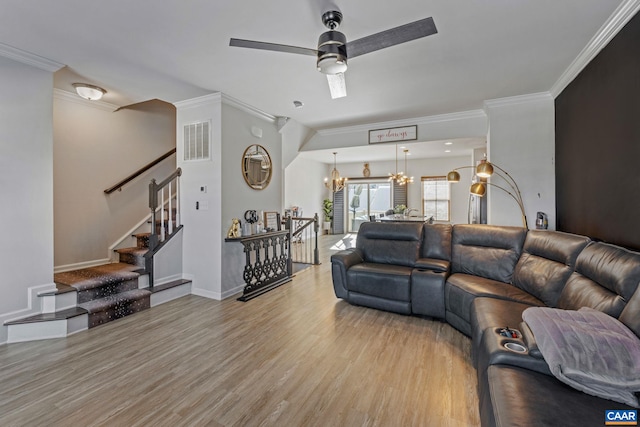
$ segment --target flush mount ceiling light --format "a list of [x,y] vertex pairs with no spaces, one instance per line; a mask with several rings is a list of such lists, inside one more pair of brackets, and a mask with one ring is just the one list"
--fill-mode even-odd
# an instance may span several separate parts
[[101,99],[103,95],[108,91],[100,87],[88,84],[82,83],[73,83],[74,88],[75,88],[78,95],[83,98],[89,100],[97,100]]

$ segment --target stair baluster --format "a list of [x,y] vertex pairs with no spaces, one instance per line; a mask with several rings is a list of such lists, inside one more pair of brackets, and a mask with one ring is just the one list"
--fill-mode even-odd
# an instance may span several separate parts
[[[180,184],[181,168],[179,168],[159,184],[153,178],[149,185],[149,207],[151,211],[151,234],[149,238],[149,250],[145,256],[145,268],[149,276],[149,286],[152,290],[154,284],[153,265],[153,257],[158,250],[182,228],[180,221],[179,203],[180,191],[179,193]],[[158,219],[158,210],[159,212],[159,222]]]

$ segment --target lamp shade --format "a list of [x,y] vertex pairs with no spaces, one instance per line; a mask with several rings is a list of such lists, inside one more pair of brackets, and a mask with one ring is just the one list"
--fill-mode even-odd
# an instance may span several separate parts
[[482,197],[484,196],[486,192],[486,188],[484,184],[482,183],[475,183],[471,185],[470,189],[470,193],[474,195],[476,195]]
[[484,162],[479,163],[476,168],[476,175],[477,175],[482,178],[488,178],[495,172],[491,163],[487,161],[482,161]]
[[454,171],[450,171],[447,175],[447,181],[456,183],[460,181],[460,175],[457,171],[453,170]]
[[75,88],[78,95],[83,98],[89,100],[97,100],[101,99],[106,92],[106,90],[97,86],[92,85],[83,83],[73,83],[74,88]]

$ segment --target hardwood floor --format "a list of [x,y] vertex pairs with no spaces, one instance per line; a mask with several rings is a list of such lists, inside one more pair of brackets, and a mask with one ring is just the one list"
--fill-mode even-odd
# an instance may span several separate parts
[[0,346],[0,426],[381,426],[479,426],[476,375],[470,360],[470,340],[445,323],[350,305],[334,297],[330,275],[329,248],[350,243],[335,236],[322,236],[322,264],[299,272],[293,281],[245,303],[230,299],[221,302],[191,295],[63,339]]

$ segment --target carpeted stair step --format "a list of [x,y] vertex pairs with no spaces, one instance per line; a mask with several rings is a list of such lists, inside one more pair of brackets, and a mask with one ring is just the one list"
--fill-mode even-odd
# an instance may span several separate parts
[[86,310],[89,314],[88,319],[88,327],[91,328],[134,313],[150,308],[150,299],[151,291],[143,289],[134,289],[105,297],[105,298],[98,299],[79,304],[80,307]]
[[124,248],[115,250],[119,255],[119,259],[120,263],[124,263],[133,265],[143,269],[145,268],[145,259],[144,255],[148,252],[148,248],[133,247],[129,248]]
[[133,271],[138,267],[125,263],[115,263],[101,266],[54,274],[54,282],[73,287],[77,292],[77,303],[83,303],[95,299],[99,299],[117,293],[127,291],[138,288],[138,282],[139,274]]
[[132,237],[136,238],[137,247],[142,249],[143,248],[149,248],[149,240],[151,233],[146,232],[148,233],[140,233],[132,235]]

